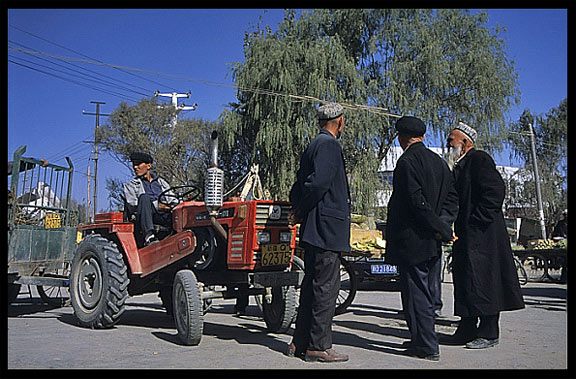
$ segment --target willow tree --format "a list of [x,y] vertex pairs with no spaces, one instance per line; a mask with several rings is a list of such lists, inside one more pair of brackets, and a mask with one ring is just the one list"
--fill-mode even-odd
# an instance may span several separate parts
[[318,132],[315,114],[315,104],[308,97],[329,101],[352,103],[362,101],[364,90],[361,77],[339,38],[319,38],[310,32],[306,19],[296,20],[293,12],[288,12],[277,33],[258,28],[245,36],[245,62],[237,64],[232,70],[238,89],[237,95],[238,103],[232,105],[233,111],[224,115],[222,132],[229,150],[225,155],[235,157],[244,164],[259,163],[262,180],[275,198],[286,199],[295,177],[300,155],[308,143]]
[[345,108],[346,127],[342,142],[348,170],[351,175],[355,211],[366,211],[374,205],[378,188],[377,169],[395,139],[393,125],[399,115],[412,115],[422,118],[428,126],[430,135],[442,136],[460,119],[478,129],[480,147],[501,149],[506,127],[503,115],[510,105],[518,101],[517,78],[513,62],[506,58],[504,41],[498,36],[502,29],[489,30],[486,26],[487,16],[484,12],[473,15],[463,10],[378,9],[374,10],[355,9],[323,10],[302,12],[297,19],[293,11],[287,11],[277,33],[258,28],[245,36],[245,61],[234,66],[233,74],[238,90],[238,101],[223,118],[223,129],[228,145],[244,163],[260,163],[265,183],[278,198],[285,198],[294,179],[299,157],[309,141],[317,132],[314,110],[319,101],[335,101],[345,104],[360,104],[372,107],[370,111],[360,108]]

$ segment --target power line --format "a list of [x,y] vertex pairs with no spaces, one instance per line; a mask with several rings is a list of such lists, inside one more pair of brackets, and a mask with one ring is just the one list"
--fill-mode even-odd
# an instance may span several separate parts
[[[77,51],[44,38],[20,28],[10,24],[8,25],[13,28],[29,35],[36,38],[51,44],[76,54],[93,60],[98,61],[98,59],[93,58],[89,56]],[[123,72],[125,73],[138,78],[161,86],[170,88],[174,90],[175,89],[158,82],[145,78],[139,76],[133,73],[129,72]],[[121,67],[116,69],[118,69],[122,71]]]
[[[113,80],[114,82],[110,82],[106,80],[97,78],[92,75],[87,75],[105,83],[108,83],[113,86],[120,88],[124,88],[125,87],[118,86],[115,82],[122,83],[137,88],[146,92],[147,93],[143,93],[130,89],[126,89],[137,94],[147,96],[151,91],[150,89],[144,88],[110,76],[94,71],[73,63],[64,61],[65,60],[56,59],[68,65],[72,66],[91,73]],[[81,72],[62,65],[45,58],[37,57],[36,58],[75,72],[81,73]],[[28,49],[32,49],[32,48],[17,42],[8,39],[9,42],[20,46]]]
[[9,62],[47,75],[51,76],[82,86],[114,96],[123,99],[128,99],[137,103],[138,99],[131,98],[127,96],[98,87],[81,82],[64,77],[41,70],[9,59]]
[[[100,84],[108,85],[124,91],[133,92],[140,95],[147,96],[147,94],[135,91],[129,88],[123,87],[107,81],[97,78],[91,79],[84,74],[80,73],[79,71],[64,67],[63,66],[45,59],[41,58],[47,62],[81,74],[82,75],[78,75],[74,74],[48,66],[22,58],[14,56],[9,54],[8,56],[17,59],[21,60],[34,65],[58,72],[62,73],[69,76]],[[90,77],[95,78],[91,74]]]
[[[67,59],[98,65],[113,67],[125,70],[129,70],[151,74],[167,76],[178,78],[182,80],[202,83],[208,85],[220,86],[232,88],[239,90],[263,95],[267,95],[281,97],[286,97],[292,100],[314,102],[323,104],[329,101],[306,95],[290,94],[278,92],[266,89],[246,87],[236,85],[232,85],[214,82],[186,77],[181,75],[169,74],[147,70],[115,65],[111,64],[67,57],[59,56],[38,51],[32,51],[15,48],[9,46],[9,48],[28,54],[36,54],[54,57],[60,59]],[[400,118],[400,115],[389,113],[387,108],[346,103],[339,102],[344,108],[354,110],[362,110],[381,115]]]

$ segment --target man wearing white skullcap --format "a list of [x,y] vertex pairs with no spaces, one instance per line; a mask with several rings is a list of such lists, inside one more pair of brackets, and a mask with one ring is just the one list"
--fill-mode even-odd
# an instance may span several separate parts
[[499,318],[501,312],[525,308],[502,209],[505,193],[505,184],[491,156],[485,152],[474,148],[477,132],[469,126],[460,122],[451,132],[447,139],[447,146],[456,162],[453,167],[455,185],[459,200],[459,209],[458,216],[454,224],[454,232],[458,237],[453,246],[453,259],[454,315],[462,317],[454,335],[439,339],[441,344],[456,345],[464,345],[469,349],[482,349],[499,345]]

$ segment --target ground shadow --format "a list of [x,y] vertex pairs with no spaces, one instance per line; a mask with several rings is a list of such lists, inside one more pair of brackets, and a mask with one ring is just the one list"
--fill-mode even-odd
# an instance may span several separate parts
[[358,290],[366,291],[369,292],[373,291],[388,292],[400,292],[400,286],[398,281],[362,281],[358,283]]
[[521,289],[523,296],[545,297],[566,300],[567,298],[567,288],[549,287],[523,287]]
[[7,314],[8,317],[19,317],[41,312],[45,312],[57,309],[62,308],[61,306],[51,305],[46,304],[42,302],[38,298],[38,301],[29,301],[31,300],[24,301],[19,299],[8,305]]

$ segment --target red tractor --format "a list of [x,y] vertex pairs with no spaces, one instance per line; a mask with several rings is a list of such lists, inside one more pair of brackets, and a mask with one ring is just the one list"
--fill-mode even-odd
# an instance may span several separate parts
[[[296,315],[296,288],[302,280],[302,271],[290,270],[296,243],[296,228],[287,222],[291,203],[267,200],[248,200],[234,199],[223,201],[223,172],[217,166],[217,132],[212,133],[212,166],[208,170],[204,202],[182,200],[172,211],[172,229],[164,231],[166,236],[158,242],[142,248],[134,234],[135,225],[127,221],[122,213],[108,213],[96,215],[95,224],[78,226],[83,235],[73,258],[70,277],[70,296],[75,315],[83,326],[94,328],[108,328],[116,324],[123,313],[127,297],[157,291],[168,312],[173,314],[178,334],[185,345],[199,345],[202,336],[204,315],[213,298],[245,298],[252,295],[263,296],[262,307],[264,321],[269,331],[281,333],[288,330]],[[186,186],[178,186],[178,197],[186,198]]]

